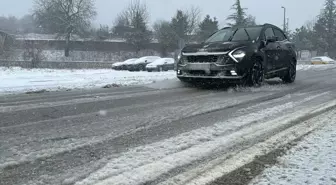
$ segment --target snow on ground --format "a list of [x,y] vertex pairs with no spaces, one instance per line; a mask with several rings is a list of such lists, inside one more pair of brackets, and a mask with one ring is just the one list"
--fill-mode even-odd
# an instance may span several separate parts
[[88,88],[101,87],[109,84],[113,84],[125,86],[132,85],[149,84],[158,81],[170,79],[175,79],[174,71],[164,72],[156,72],[152,73],[144,72],[138,72],[118,71],[107,69],[68,70],[50,69],[25,69],[17,67],[9,68],[0,67],[0,77],[1,81],[0,86],[0,94],[4,94],[16,92],[22,92],[44,90],[74,89],[77,88]]
[[325,121],[325,127],[312,133],[305,138],[295,147],[288,151],[286,155],[278,159],[278,164],[266,170],[258,177],[251,182],[250,185],[269,185],[267,184],[277,185],[336,185],[336,115],[335,111],[333,115],[325,115],[330,117]]
[[[26,69],[18,67],[14,67],[10,68],[0,67],[0,77],[1,81],[0,86],[0,94],[7,94],[16,92],[20,93],[21,92],[45,90],[53,91],[63,89],[88,88],[102,87],[108,84],[113,84],[125,86],[132,85],[137,85],[150,84],[153,82],[171,79],[175,79],[172,81],[167,81],[168,84],[162,84],[156,87],[161,89],[166,88],[180,87],[182,85],[176,81],[175,73],[174,71],[164,72],[155,72],[151,73],[145,72],[138,72],[118,71],[107,69],[87,69],[83,70],[59,69]],[[314,70],[322,70],[334,68],[336,65],[297,65],[297,71]]]
[[[141,184],[153,180],[159,176],[177,167],[185,165],[201,159],[212,154],[217,149],[229,148],[237,142],[247,139],[249,133],[263,132],[268,129],[274,126],[276,127],[281,125],[275,124],[271,126],[266,122],[262,121],[271,115],[275,115],[286,110],[288,110],[316,98],[321,94],[307,97],[303,100],[288,103],[241,116],[230,119],[226,121],[217,123],[212,126],[198,129],[188,132],[179,135],[159,142],[134,148],[124,153],[118,157],[112,158],[105,166],[93,173],[83,180],[76,183],[76,185],[88,185],[95,184],[99,185],[116,184]],[[228,135],[224,135],[230,130],[234,130],[245,125],[251,124],[251,122],[260,122],[260,124],[254,125]],[[266,129],[265,125],[269,127]]]

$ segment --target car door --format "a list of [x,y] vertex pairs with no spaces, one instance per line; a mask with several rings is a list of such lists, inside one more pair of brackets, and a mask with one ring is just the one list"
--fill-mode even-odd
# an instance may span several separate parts
[[278,39],[277,43],[279,44],[279,51],[280,55],[279,60],[276,61],[276,68],[279,69],[283,69],[287,67],[290,61],[290,59],[291,53],[290,55],[291,44],[287,39],[285,35],[281,30],[277,28],[273,28],[275,35]]
[[[265,54],[266,60],[266,68],[268,72],[271,71],[276,70],[277,68],[276,61],[279,60],[279,49],[280,47],[278,42],[271,42],[267,43],[266,41],[266,44],[264,48],[262,49]],[[272,27],[267,27],[264,31],[263,37],[265,42],[268,37],[274,37],[275,35]]]

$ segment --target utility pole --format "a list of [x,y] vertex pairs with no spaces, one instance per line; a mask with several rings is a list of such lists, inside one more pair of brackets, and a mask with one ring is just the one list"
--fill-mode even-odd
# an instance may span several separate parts
[[284,20],[283,27],[283,31],[286,32],[286,8],[284,6],[280,7],[284,9]]

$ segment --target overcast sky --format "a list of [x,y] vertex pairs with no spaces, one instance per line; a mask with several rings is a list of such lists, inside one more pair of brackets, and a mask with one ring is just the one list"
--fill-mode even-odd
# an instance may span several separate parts
[[[285,6],[287,9],[287,16],[290,20],[289,21],[290,30],[303,25],[306,21],[314,19],[315,16],[319,14],[322,7],[323,9],[324,0],[241,0],[242,6],[248,9],[247,12],[255,16],[258,24],[267,23],[271,23],[282,27],[283,19],[283,10],[280,6]],[[168,20],[173,16],[177,9],[186,9],[192,5],[200,7],[203,15],[208,14],[218,17],[221,27],[225,25],[225,17],[230,14],[230,8],[235,0],[141,0],[147,3],[148,8],[151,15],[150,19],[151,23],[155,22],[157,20],[164,19]],[[98,15],[95,21],[98,26],[99,23],[104,24],[112,25],[113,21],[116,16],[129,2],[129,0],[96,0],[96,7]],[[0,14],[5,15],[22,16],[32,11],[33,0],[0,0]]]

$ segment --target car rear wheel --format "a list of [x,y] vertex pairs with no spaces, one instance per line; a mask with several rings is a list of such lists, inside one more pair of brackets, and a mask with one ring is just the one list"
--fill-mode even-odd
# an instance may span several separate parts
[[140,65],[138,69],[140,70],[138,71],[145,71],[146,69],[147,68],[143,65]]
[[261,86],[264,81],[264,71],[263,66],[261,61],[257,60],[256,59],[252,67],[247,73],[245,77],[243,85],[252,86]]
[[293,58],[290,62],[289,67],[288,65],[288,70],[285,76],[281,78],[283,79],[282,80],[286,83],[293,83],[295,81],[296,77],[296,62]]

